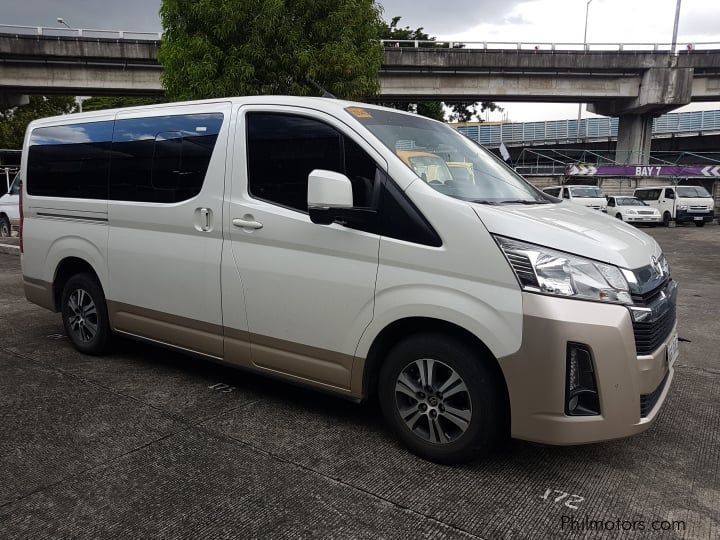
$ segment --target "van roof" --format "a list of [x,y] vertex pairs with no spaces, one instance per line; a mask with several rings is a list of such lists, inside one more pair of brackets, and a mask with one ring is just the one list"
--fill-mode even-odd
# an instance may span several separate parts
[[416,115],[411,113],[378,105],[323,97],[314,97],[277,95],[252,96],[219,98],[201,100],[173,102],[110,109],[106,109],[48,117],[35,120],[27,127],[32,128],[48,124],[55,124],[59,122],[74,122],[102,117],[106,118],[119,112],[153,110],[183,106],[220,103],[270,105],[291,105],[318,109],[331,110],[338,112],[352,106],[357,107],[370,107],[376,109],[381,109],[401,114]]

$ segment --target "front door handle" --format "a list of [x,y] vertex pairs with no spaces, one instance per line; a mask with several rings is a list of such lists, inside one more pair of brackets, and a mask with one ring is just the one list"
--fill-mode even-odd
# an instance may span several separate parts
[[235,227],[246,229],[251,229],[255,230],[263,228],[263,224],[253,219],[252,216],[246,216],[243,218],[236,218],[231,221]]

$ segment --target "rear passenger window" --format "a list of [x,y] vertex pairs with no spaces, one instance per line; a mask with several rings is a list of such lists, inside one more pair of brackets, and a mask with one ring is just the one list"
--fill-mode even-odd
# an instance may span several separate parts
[[109,198],[115,200],[161,203],[172,203],[187,200],[197,195],[201,191],[223,119],[222,113],[195,114],[116,120],[113,138]]
[[72,198],[105,199],[108,193],[108,177],[109,155],[113,129],[113,121],[105,121],[36,128],[32,131],[29,142],[27,176],[27,193],[31,195]]

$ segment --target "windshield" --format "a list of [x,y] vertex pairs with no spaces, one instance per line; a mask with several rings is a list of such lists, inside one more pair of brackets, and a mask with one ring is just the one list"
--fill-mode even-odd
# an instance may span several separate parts
[[710,193],[703,187],[699,186],[678,186],[676,190],[678,197],[688,198],[692,197],[696,197],[705,198],[711,197]]
[[625,197],[621,198],[616,199],[618,206],[649,206],[645,202],[641,200],[634,197]]
[[595,187],[572,187],[568,188],[574,198],[603,198],[604,196],[602,192],[599,188]]
[[458,199],[491,204],[514,203],[549,203],[550,199],[532,186],[487,150],[444,124],[418,116],[398,113],[373,108],[347,107],[347,111],[399,157],[420,178],[439,192]]

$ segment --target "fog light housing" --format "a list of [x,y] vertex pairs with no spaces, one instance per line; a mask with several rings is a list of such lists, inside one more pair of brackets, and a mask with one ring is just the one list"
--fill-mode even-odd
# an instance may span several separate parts
[[589,348],[585,345],[577,343],[568,343],[566,363],[566,381],[565,414],[569,416],[591,416],[600,414],[599,400],[592,356]]

